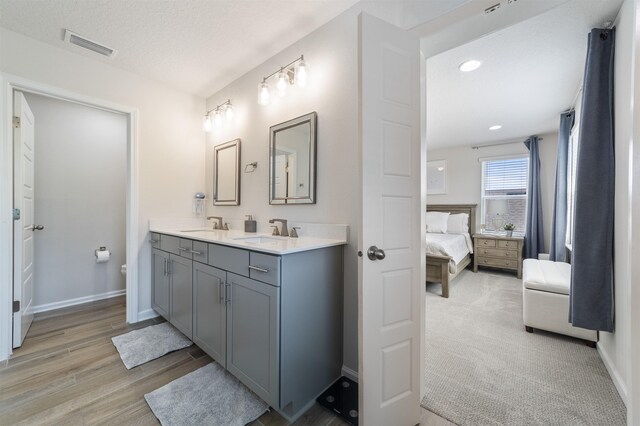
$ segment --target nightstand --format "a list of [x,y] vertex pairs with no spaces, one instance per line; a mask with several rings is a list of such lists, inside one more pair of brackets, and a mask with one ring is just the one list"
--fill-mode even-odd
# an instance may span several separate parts
[[515,236],[511,237],[497,234],[474,234],[474,272],[477,272],[478,266],[505,269],[516,271],[518,279],[522,277],[522,258],[524,238]]

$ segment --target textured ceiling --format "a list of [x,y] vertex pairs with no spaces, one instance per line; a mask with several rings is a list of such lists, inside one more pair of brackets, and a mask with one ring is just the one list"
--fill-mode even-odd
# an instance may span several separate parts
[[[321,26],[354,4],[356,0],[167,0],[160,1],[136,0],[0,0],[0,26],[56,46],[72,51],[204,97],[210,95],[288,46]],[[108,59],[62,41],[64,27],[119,51],[114,59]]]
[[[427,139],[429,149],[479,144],[525,137],[534,134],[557,131],[560,112],[571,106],[582,80],[587,46],[587,34],[593,27],[601,27],[606,20],[613,21],[623,0],[573,0],[547,12],[515,25],[427,59]],[[461,73],[457,65],[469,59],[479,59],[483,65],[475,72]],[[489,131],[488,127],[497,124],[504,126],[499,131]]]

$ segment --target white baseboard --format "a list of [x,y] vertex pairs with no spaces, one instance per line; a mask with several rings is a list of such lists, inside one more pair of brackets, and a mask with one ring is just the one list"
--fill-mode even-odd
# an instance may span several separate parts
[[32,313],[37,313],[49,311],[63,308],[95,301],[116,297],[121,296],[126,294],[126,289],[122,289],[99,294],[98,294],[72,299],[34,306],[32,309]]
[[342,368],[342,375],[358,383],[358,372],[353,370],[350,368],[343,365]]
[[625,405],[627,405],[627,391],[626,386],[624,382],[621,377],[620,373],[612,362],[609,356],[600,343],[597,343],[597,350],[612,380],[619,394]]
[[138,313],[138,322],[139,322],[154,318],[160,316],[152,309],[148,309]]

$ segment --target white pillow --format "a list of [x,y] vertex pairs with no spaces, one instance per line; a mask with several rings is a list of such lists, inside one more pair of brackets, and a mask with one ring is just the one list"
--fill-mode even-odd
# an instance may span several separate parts
[[426,217],[426,222],[427,232],[432,233],[447,233],[447,224],[450,213],[446,212],[427,212]]
[[467,213],[460,213],[458,214],[453,214],[449,215],[448,219],[447,230],[446,232],[452,234],[465,234],[469,232],[469,228],[468,224],[469,216]]

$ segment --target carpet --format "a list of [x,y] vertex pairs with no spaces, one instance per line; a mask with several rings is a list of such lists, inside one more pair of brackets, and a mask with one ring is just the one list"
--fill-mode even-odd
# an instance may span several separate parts
[[112,338],[112,342],[118,351],[121,358],[126,368],[130,369],[137,366],[160,357],[170,352],[190,346],[193,344],[189,339],[167,322],[159,324],[147,327],[129,332]]
[[522,320],[522,303],[521,280],[503,273],[473,272],[466,270],[450,286],[450,299],[440,298],[440,285],[428,285],[426,297],[426,395],[422,401],[423,407],[459,425],[626,425],[626,409],[596,350],[588,347],[580,340],[536,330],[534,334],[526,333]]
[[163,426],[212,425],[233,425],[242,426],[256,419],[266,412],[269,406],[238,380],[217,363],[213,362],[174,381],[150,393],[144,395],[145,399],[153,412]]

